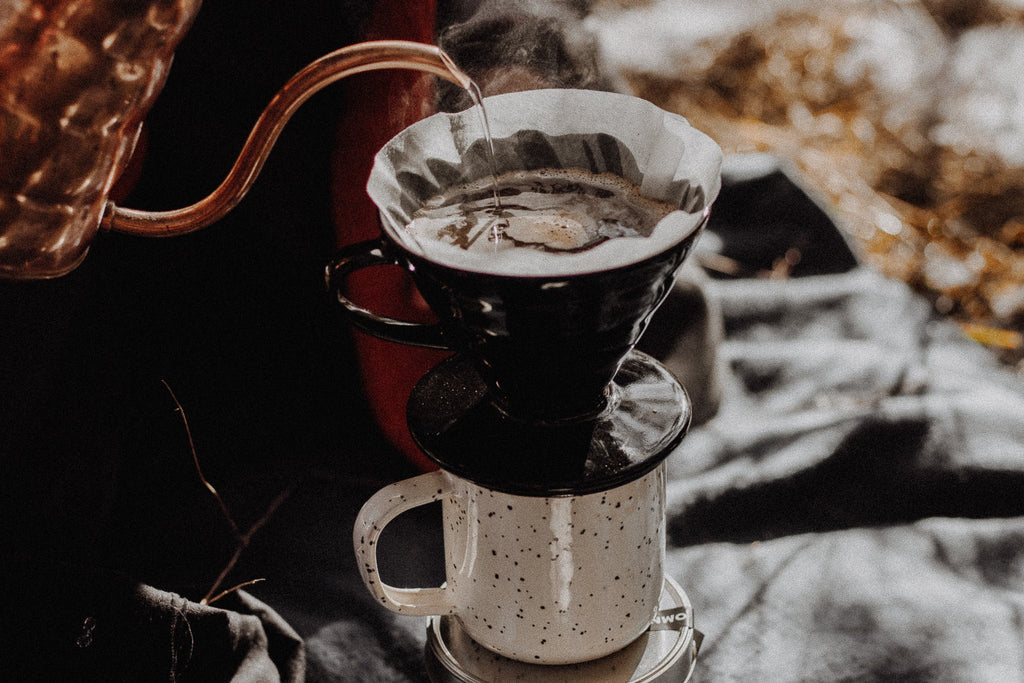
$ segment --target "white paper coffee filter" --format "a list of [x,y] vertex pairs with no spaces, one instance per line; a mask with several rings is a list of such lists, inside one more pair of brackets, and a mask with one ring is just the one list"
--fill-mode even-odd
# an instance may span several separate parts
[[[650,237],[619,238],[574,256],[573,270],[578,273],[582,261],[593,260],[594,270],[628,264],[648,255],[662,243],[667,248],[699,228],[719,191],[722,152],[716,143],[676,114],[666,112],[646,100],[622,94],[584,90],[552,89],[503,94],[484,99],[495,148],[497,173],[546,168],[578,169],[619,175],[640,186],[644,196],[672,203],[680,208],[663,219]],[[377,155],[366,189],[380,210],[384,227],[398,242],[431,258],[431,250],[444,249],[446,244],[416,245],[402,228],[426,200],[452,186],[490,176],[480,111],[473,107],[462,112],[437,114],[410,126],[386,144]],[[561,256],[552,253],[552,266],[539,266],[546,275]],[[494,262],[480,263],[480,269],[496,273]]]

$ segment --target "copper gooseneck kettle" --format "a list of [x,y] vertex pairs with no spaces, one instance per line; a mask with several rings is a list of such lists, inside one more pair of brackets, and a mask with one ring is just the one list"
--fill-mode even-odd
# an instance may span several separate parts
[[18,0],[0,12],[0,279],[33,279],[58,277],[72,271],[84,258],[99,229],[141,236],[175,236],[207,227],[229,212],[249,190],[287,121],[307,99],[324,87],[351,74],[377,69],[402,68],[428,72],[467,88],[472,82],[438,47],[406,41],[371,41],[345,47],[319,58],[294,75],[274,96],[256,122],[227,177],[211,194],[190,206],[170,211],[146,212],[117,207],[108,199],[112,187],[131,158],[144,118],[164,84],[176,47],[188,32],[202,0],[151,0],[127,3],[110,0]]

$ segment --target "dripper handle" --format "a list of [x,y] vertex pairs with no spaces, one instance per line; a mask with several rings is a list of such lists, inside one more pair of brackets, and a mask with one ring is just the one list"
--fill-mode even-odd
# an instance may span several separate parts
[[393,255],[384,241],[379,239],[356,243],[342,248],[325,270],[325,284],[329,293],[341,306],[341,311],[351,325],[363,332],[380,339],[411,346],[444,350],[452,349],[445,339],[440,325],[400,320],[375,313],[354,303],[342,292],[342,285],[346,277],[355,271],[374,266],[401,265],[400,261]]

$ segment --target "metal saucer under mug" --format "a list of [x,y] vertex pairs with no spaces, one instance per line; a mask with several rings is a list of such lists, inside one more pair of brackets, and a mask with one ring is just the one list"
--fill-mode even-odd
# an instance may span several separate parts
[[428,623],[425,662],[427,673],[432,683],[485,683],[520,680],[541,683],[547,682],[586,681],[590,683],[625,683],[672,682],[685,683],[691,679],[703,636],[693,625],[693,611],[688,596],[672,578],[665,577],[659,612],[651,626],[640,638],[624,649],[599,659],[572,665],[546,665],[525,663],[501,657],[477,644],[462,631],[457,619],[448,615],[431,617]]

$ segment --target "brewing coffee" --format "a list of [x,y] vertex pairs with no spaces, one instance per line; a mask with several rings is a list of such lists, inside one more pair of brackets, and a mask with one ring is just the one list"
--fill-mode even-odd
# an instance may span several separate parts
[[[496,163],[488,164],[487,145],[470,119],[477,113],[435,114],[403,131],[379,150],[366,190],[380,210],[381,237],[345,247],[326,270],[326,284],[352,325],[373,336],[403,344],[451,350],[469,359],[483,386],[482,403],[520,423],[543,425],[579,424],[613,407],[617,399],[609,387],[657,308],[671,290],[678,270],[699,236],[720,186],[721,149],[682,119],[638,98],[596,91],[546,90],[517,92],[486,99]],[[526,195],[509,174],[537,175],[539,169],[580,169],[542,173],[557,184],[580,187],[614,177],[611,194],[646,203],[646,197],[664,202],[649,223],[627,221],[618,227],[588,233],[589,220],[601,217],[590,209],[574,212],[574,229],[563,229],[567,221],[488,222]],[[352,302],[341,288],[347,276],[361,269],[396,265],[406,269],[438,322],[422,323],[388,317]],[[407,229],[418,210],[452,204],[462,216],[462,184],[477,182],[475,199],[480,200],[474,231],[449,222],[419,231]],[[492,168],[497,171],[503,192],[498,213],[489,215]],[[561,219],[573,207],[563,202]]]
[[492,181],[488,179],[457,186],[429,199],[414,215],[405,227],[406,233],[425,255],[456,267],[495,273],[521,272],[537,274],[584,272],[594,267],[595,258],[579,259],[579,255],[613,239],[626,238],[633,242],[642,242],[650,238],[661,220],[678,207],[643,197],[636,185],[619,176],[608,173],[593,173],[577,169],[545,169],[504,174],[496,179],[500,204],[494,202]]

